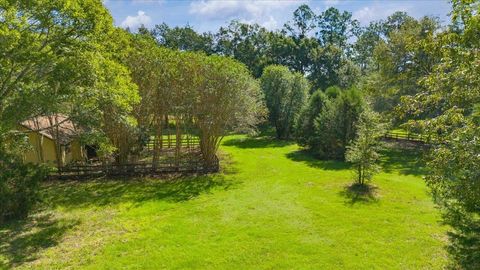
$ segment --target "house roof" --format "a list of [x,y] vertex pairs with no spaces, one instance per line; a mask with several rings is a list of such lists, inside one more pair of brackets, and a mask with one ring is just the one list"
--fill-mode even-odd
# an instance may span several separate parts
[[[22,126],[32,131],[37,132],[50,139],[54,140],[58,140],[62,145],[67,144],[73,140],[79,133],[79,129],[75,127],[74,123],[70,120],[65,115],[57,114],[58,115],[44,116],[38,116],[27,120],[20,123]],[[58,139],[57,136],[57,126],[58,128]]]

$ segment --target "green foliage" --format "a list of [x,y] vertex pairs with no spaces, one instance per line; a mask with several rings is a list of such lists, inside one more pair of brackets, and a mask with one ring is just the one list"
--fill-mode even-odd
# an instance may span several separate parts
[[403,13],[396,13],[391,16],[386,21],[376,24],[374,30],[365,33],[371,42],[366,49],[374,48],[373,52],[369,61],[373,61],[373,67],[370,66],[371,73],[364,79],[365,86],[373,102],[374,109],[385,114],[389,115],[391,119],[398,119],[399,115],[394,110],[400,103],[402,97],[408,95],[414,95],[422,91],[423,86],[418,81],[431,72],[434,66],[441,58],[438,54],[437,50],[432,50],[430,44],[440,26],[437,18],[426,17],[416,20]]
[[[153,132],[157,138],[161,140],[165,127],[164,119],[170,117],[174,118],[177,137],[185,129],[194,129],[198,131],[200,136],[200,147],[205,159],[209,162],[213,162],[220,142],[228,132],[251,132],[264,116],[264,109],[263,98],[257,81],[253,79],[249,71],[244,65],[233,59],[214,55],[210,56],[192,52],[181,52],[158,47],[150,36],[138,35],[131,38],[134,47],[126,61],[130,68],[133,80],[139,87],[139,92],[142,98],[141,103],[135,106],[134,113],[137,120],[142,128]],[[128,132],[120,132],[119,136],[123,137]],[[130,145],[136,145],[134,139]],[[125,144],[129,145],[127,136]]]
[[471,122],[466,125],[451,132],[446,140],[449,146],[439,146],[434,148],[430,155],[428,165],[430,172],[426,179],[427,184],[431,189],[436,202],[441,206],[444,211],[444,220],[454,228],[450,235],[451,243],[449,250],[455,260],[454,263],[466,269],[478,269],[480,265],[479,257],[480,233],[480,144],[478,140],[480,137],[480,125]]
[[450,235],[451,244],[449,250],[453,259],[452,264],[454,268],[463,269],[478,269],[480,265],[479,259],[480,233],[480,207],[478,203],[480,199],[480,159],[480,144],[478,140],[480,134],[477,107],[480,102],[480,81],[478,60],[480,56],[480,43],[478,36],[480,25],[480,7],[476,1],[453,1],[453,18],[458,27],[454,27],[440,34],[428,44],[428,49],[439,54],[440,61],[433,67],[433,71],[421,81],[422,87],[418,94],[403,97],[401,111],[405,117],[417,119],[408,124],[421,130],[428,136],[435,136],[439,143],[433,146],[429,156],[429,173],[426,177],[427,184],[431,189],[435,200],[443,210],[445,222],[452,227]]
[[277,137],[282,139],[286,139],[290,138],[294,125],[308,97],[309,85],[308,81],[299,73],[293,73],[289,71],[287,67],[281,66],[268,66],[265,70],[260,80],[261,82],[261,87],[265,95],[266,104],[269,111],[269,119],[271,123],[276,129]]
[[265,28],[261,27],[257,24],[252,24],[242,23],[238,21],[233,21],[226,27],[221,27],[215,35],[215,52],[220,55],[229,56],[245,64],[256,78],[260,77],[264,67],[272,62],[268,59],[267,46],[268,32]]
[[151,35],[155,37],[158,43],[159,44],[168,48],[174,49],[178,49],[182,51],[197,51],[204,52],[211,55],[214,51],[213,36],[209,33],[198,34],[192,27],[188,25],[184,27],[169,27],[167,24],[163,23],[157,26],[151,31]]
[[366,105],[361,93],[358,89],[352,88],[345,91],[331,102],[326,103],[323,109],[315,120],[315,127],[314,138],[310,141],[315,142],[310,146],[322,159],[333,159],[344,160],[346,148],[355,137],[357,132],[357,122]]
[[345,160],[353,164],[353,170],[356,176],[355,179],[357,184],[364,185],[368,181],[372,179],[373,175],[380,171],[379,161],[380,139],[384,135],[386,130],[384,124],[382,124],[380,115],[367,107],[360,114],[356,128],[357,130],[357,134],[355,139],[347,148]]
[[38,194],[40,182],[46,178],[47,172],[46,168],[36,166],[29,164],[23,164],[22,160],[19,159],[14,156],[0,152],[0,222],[14,218],[21,218],[26,217],[29,212],[39,199],[39,194]]
[[295,138],[299,145],[306,147],[313,148],[317,148],[316,144],[315,135],[315,127],[314,123],[316,118],[325,108],[331,102],[326,94],[322,90],[318,90],[313,93],[309,99],[308,104],[304,107],[299,116],[295,126]]
[[357,81],[360,74],[358,67],[356,67],[352,61],[347,58],[341,48],[329,44],[328,46],[315,48],[311,51],[312,65],[310,69],[310,73],[308,76],[315,88],[325,89],[331,86],[339,86],[343,88],[349,88]]
[[[2,1],[0,8],[2,15],[0,51],[5,52],[0,62],[0,131],[10,131],[20,122],[34,116],[62,113],[67,115],[77,123],[89,127],[88,131],[109,137],[105,124],[111,122],[113,114],[117,118],[127,117],[134,103],[139,101],[135,85],[130,81],[129,72],[120,62],[128,48],[124,31],[114,28],[112,19],[105,7],[98,1],[58,0],[60,1]],[[0,141],[0,144],[6,144],[6,141]]]
[[353,37],[358,36],[360,29],[358,20],[352,19],[352,13],[347,11],[341,12],[337,9],[333,7],[330,7],[319,15],[317,19],[318,25],[317,33],[316,34],[321,44],[325,46],[331,45],[339,47],[343,50],[347,50],[347,43],[349,39]]
[[293,16],[293,22],[286,23],[285,26],[286,30],[288,30],[295,39],[302,39],[306,37],[315,27],[316,21],[316,15],[307,4],[302,4],[294,11]]
[[[217,56],[206,57],[201,57],[196,59],[201,69],[198,75],[199,85],[196,90],[195,96],[194,113],[194,121],[200,132],[200,146],[204,157],[207,162],[213,162],[220,143],[224,136],[230,131],[244,132],[253,130],[258,123],[263,119],[264,110],[263,97],[258,82],[252,78],[246,66],[233,59]],[[188,59],[191,63],[196,58]]]
[[330,98],[334,99],[338,97],[341,94],[342,90],[340,87],[336,86],[331,86],[326,89],[325,90],[325,94]]

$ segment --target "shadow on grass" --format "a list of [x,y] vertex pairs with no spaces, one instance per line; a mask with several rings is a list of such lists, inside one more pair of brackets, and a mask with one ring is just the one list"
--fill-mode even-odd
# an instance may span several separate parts
[[36,259],[40,251],[49,247],[56,245],[67,231],[77,225],[79,221],[73,221],[57,220],[50,214],[36,214],[26,219],[7,223],[0,226],[0,259],[4,258],[0,262],[0,269],[8,269]]
[[423,154],[423,150],[420,148],[417,149],[413,148],[402,148],[395,144],[389,144],[380,152],[381,156],[381,162],[382,170],[388,173],[397,172],[404,175],[426,175],[426,169],[422,160]]
[[[405,175],[426,175],[426,169],[422,160],[423,154],[422,149],[406,148],[401,148],[396,145],[389,144],[380,151],[381,157],[380,164],[383,172],[392,173],[396,172]],[[287,158],[297,162],[302,162],[311,167],[327,170],[341,170],[350,169],[351,165],[346,162],[331,160],[322,160],[316,157],[311,151],[303,149],[286,154]]]
[[356,183],[349,185],[345,186],[344,190],[340,191],[339,195],[346,198],[346,204],[353,205],[357,203],[369,204],[378,202],[378,198],[376,196],[376,191],[378,188],[374,186],[366,184],[360,184]]
[[286,140],[280,140],[270,136],[261,136],[259,137],[249,137],[237,139],[233,139],[227,140],[222,144],[225,146],[233,146],[239,148],[263,148],[284,147],[290,145],[295,144],[295,142]]
[[97,206],[102,206],[127,202],[132,202],[135,204],[140,204],[145,201],[160,200],[171,202],[183,202],[194,198],[204,193],[209,193],[213,188],[229,189],[235,183],[226,180],[222,175],[206,175],[202,176],[180,176],[169,179],[129,179],[111,180],[103,179],[91,180],[83,182],[74,181],[64,182],[52,182],[47,184],[43,189],[43,197],[46,204],[54,207],[59,206],[70,208],[79,208],[92,205]]
[[458,220],[458,224],[450,224],[455,229],[447,233],[450,241],[447,249],[452,259],[450,263],[450,269],[480,269],[480,225],[478,221],[466,219]]
[[321,160],[315,157],[315,156],[311,151],[305,150],[300,150],[292,152],[286,154],[286,157],[296,162],[302,162],[306,164],[311,167],[318,168],[325,170],[342,170],[349,169],[350,165],[346,162],[331,160]]
[[36,259],[41,250],[57,245],[67,231],[78,225],[79,221],[59,220],[48,211],[57,207],[64,207],[66,211],[89,206],[98,207],[128,202],[132,202],[133,206],[138,206],[147,201],[161,200],[176,203],[180,203],[193,199],[199,195],[208,193],[215,189],[226,190],[239,183],[233,180],[226,180],[224,176],[236,173],[235,163],[227,157],[221,161],[227,165],[222,168],[222,174],[217,174],[194,176],[187,176],[179,175],[164,179],[100,179],[80,181],[52,181],[44,183],[40,191],[43,201],[40,207],[44,210],[24,220],[20,220],[0,225],[0,269],[8,269]]

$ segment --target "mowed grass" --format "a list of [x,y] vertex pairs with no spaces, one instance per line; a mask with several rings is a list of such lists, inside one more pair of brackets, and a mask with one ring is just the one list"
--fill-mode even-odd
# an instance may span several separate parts
[[316,160],[293,143],[277,141],[268,137],[249,138],[242,136],[231,136],[226,139],[221,149],[223,173],[214,175],[165,180],[153,179],[48,183],[42,190],[44,201],[42,209],[28,220],[9,224],[0,228],[0,268],[65,269],[355,269],[441,269],[447,261],[444,249],[446,228],[439,224],[439,214],[431,201],[421,177],[423,170],[417,161],[418,155],[400,150],[385,150],[383,164],[385,171],[374,178],[372,191],[367,194],[358,194],[348,188],[352,175],[346,163]]

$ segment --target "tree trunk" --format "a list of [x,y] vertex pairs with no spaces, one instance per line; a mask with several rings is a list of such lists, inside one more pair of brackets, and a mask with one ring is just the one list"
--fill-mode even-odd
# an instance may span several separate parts
[[176,132],[176,136],[175,155],[175,165],[178,166],[179,164],[180,153],[182,140],[181,135],[180,125],[181,123],[180,117],[176,116],[175,119]]
[[152,168],[157,168],[159,160],[160,151],[162,147],[162,136],[163,138],[162,131],[162,121],[161,117],[156,118],[154,122],[155,124],[154,147],[153,148]]

